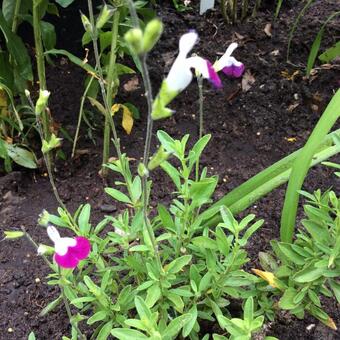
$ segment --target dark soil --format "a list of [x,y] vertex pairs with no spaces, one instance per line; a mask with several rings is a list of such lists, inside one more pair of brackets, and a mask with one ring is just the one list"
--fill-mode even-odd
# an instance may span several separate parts
[[[339,84],[340,77],[339,64],[330,68],[319,68],[311,80],[305,80],[303,70],[311,44],[322,22],[337,6],[337,0],[316,3],[303,18],[294,38],[290,59],[294,65],[285,62],[288,31],[300,5],[295,7],[296,1],[290,1],[292,8],[283,8],[281,16],[272,27],[272,37],[268,37],[264,31],[266,24],[272,21],[272,8],[264,8],[255,19],[232,27],[225,25],[218,11],[209,12],[205,17],[199,17],[196,12],[177,13],[168,3],[158,10],[165,23],[165,32],[156,50],[149,58],[150,70],[155,92],[168,69],[176,53],[179,35],[191,28],[198,30],[201,40],[194,51],[213,60],[224,52],[230,41],[237,41],[240,45],[234,55],[244,63],[256,81],[246,93],[241,90],[241,81],[223,78],[224,87],[219,92],[205,85],[205,133],[212,133],[212,139],[202,159],[203,166],[208,166],[209,172],[219,175],[220,183],[215,196],[216,200],[261,170],[303,145]],[[25,339],[30,331],[34,331],[38,339],[59,339],[70,332],[64,309],[58,309],[44,317],[39,317],[39,312],[57,293],[55,289],[46,285],[47,268],[28,243],[21,241],[0,243],[0,339]],[[104,184],[98,174],[101,162],[101,140],[100,129],[91,132],[84,124],[76,158],[71,161],[69,144],[66,140],[63,147],[67,155],[67,161],[57,161],[56,178],[60,194],[70,210],[74,211],[81,204],[88,202],[93,206],[92,222],[96,223],[109,211],[113,213],[121,209],[103,193]],[[0,178],[0,229],[7,230],[24,226],[37,242],[47,241],[45,233],[36,223],[39,214],[44,209],[55,213],[57,206],[49,182],[44,171],[27,171],[21,169]],[[52,92],[50,106],[54,120],[73,136],[76,124],[84,76],[83,72],[63,59],[57,59],[55,67],[48,67],[48,87]],[[278,237],[280,216],[285,188],[281,187],[248,209],[246,213],[251,212],[266,220],[265,224],[253,238],[249,248],[249,254],[255,264],[258,252],[269,248],[269,240]],[[180,137],[189,132],[192,142],[197,138],[197,87],[194,83],[174,101],[172,106],[177,112],[172,118],[157,123],[155,130],[164,128],[171,136]],[[280,314],[275,322],[267,325],[266,334],[276,336],[281,339],[338,339],[340,334],[327,328],[310,316],[300,321],[286,314]],[[124,78],[121,85],[120,102],[129,101],[141,109],[141,119],[136,121],[132,134],[128,136],[118,128],[124,150],[132,158],[139,159],[142,153],[145,125],[145,102],[141,85],[134,89],[123,87],[130,79]],[[331,170],[322,166],[318,166],[311,170],[305,183],[305,189],[311,191],[320,188],[324,190],[332,186],[339,194],[339,186]],[[158,201],[169,202],[169,182],[160,171],[153,174],[154,188],[152,199],[153,206]],[[334,21],[326,30],[322,46],[329,46],[339,39],[340,31],[339,21]],[[340,314],[337,303],[326,301],[325,309],[340,326]],[[282,71],[291,75],[298,70],[298,74],[292,79],[283,76]]]

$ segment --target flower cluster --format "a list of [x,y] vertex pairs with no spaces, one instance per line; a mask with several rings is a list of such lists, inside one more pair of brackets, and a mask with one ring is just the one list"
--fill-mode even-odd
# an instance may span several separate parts
[[166,78],[162,83],[160,90],[153,104],[152,117],[154,119],[159,119],[167,117],[172,114],[172,110],[166,107],[170,102],[191,83],[193,76],[192,68],[198,76],[199,75],[205,79],[207,79],[217,88],[222,88],[222,83],[217,73],[222,70],[227,76],[238,78],[242,76],[245,68],[243,64],[230,55],[238,47],[237,43],[232,43],[227,49],[223,56],[212,65],[208,60],[198,56],[194,56],[188,57],[188,55],[198,40],[198,36],[195,31],[191,31],[181,36],[179,43],[179,52]]

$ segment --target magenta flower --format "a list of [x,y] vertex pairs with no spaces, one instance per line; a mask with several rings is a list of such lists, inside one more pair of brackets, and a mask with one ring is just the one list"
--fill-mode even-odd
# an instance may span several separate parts
[[237,78],[241,77],[244,72],[245,68],[244,64],[243,63],[238,61],[233,57],[231,55],[236,48],[238,47],[238,43],[231,43],[224,54],[220,59],[215,62],[214,66],[213,66],[215,71],[218,72],[221,70],[228,76],[230,77]]
[[88,257],[91,247],[89,240],[84,237],[79,236],[74,238],[66,237],[61,237],[57,229],[53,226],[48,226],[47,231],[49,238],[53,241],[54,245],[55,253],[54,258],[57,264],[61,267],[70,269],[76,267],[80,261]]

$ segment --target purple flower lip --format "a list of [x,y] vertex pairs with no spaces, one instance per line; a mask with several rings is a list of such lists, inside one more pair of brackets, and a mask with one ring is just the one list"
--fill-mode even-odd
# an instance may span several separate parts
[[74,239],[76,241],[76,245],[68,247],[66,254],[62,255],[60,255],[56,252],[54,256],[55,261],[56,261],[59,266],[64,268],[71,269],[77,267],[80,261],[88,257],[89,253],[90,253],[91,247],[89,240],[84,237],[79,236]]
[[218,75],[215,71],[212,65],[208,60],[207,62],[207,66],[209,75],[209,79],[213,85],[217,88],[222,88],[222,84],[221,80]]
[[239,64],[241,65],[237,65],[233,64],[229,66],[224,67],[222,70],[227,76],[234,78],[239,78],[243,75],[245,68],[244,64],[242,63]]

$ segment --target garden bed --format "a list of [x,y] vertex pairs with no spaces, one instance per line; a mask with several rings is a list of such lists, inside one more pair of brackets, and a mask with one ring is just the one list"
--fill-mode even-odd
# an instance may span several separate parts
[[[165,27],[165,31],[155,51],[150,55],[149,65],[155,93],[176,54],[178,37],[189,29],[195,29],[200,35],[200,45],[195,51],[214,60],[223,53],[231,41],[237,41],[240,46],[236,53],[238,59],[243,61],[250,75],[255,81],[246,92],[242,90],[241,80],[223,79],[223,89],[217,90],[205,85],[204,127],[205,133],[212,133],[212,139],[202,157],[202,165],[207,166],[210,173],[219,175],[219,185],[215,195],[217,199],[261,170],[303,145],[340,82],[339,63],[331,68],[319,68],[310,80],[305,79],[302,67],[306,62],[310,46],[320,25],[320,10],[326,16],[337,8],[337,0],[316,3],[303,18],[294,38],[290,58],[294,65],[285,63],[288,32],[296,13],[296,7],[284,7],[276,23],[272,24],[272,37],[264,32],[266,25],[272,21],[272,10],[262,9],[256,19],[234,26],[226,26],[218,11],[209,12],[204,20],[196,14],[198,10],[181,13],[176,12],[168,2],[157,9]],[[68,320],[63,308],[59,308],[44,317],[39,317],[39,312],[56,294],[56,288],[47,286],[45,276],[49,270],[28,243],[21,241],[0,243],[0,330],[2,339],[24,339],[33,329],[38,339],[58,339],[69,333]],[[102,191],[106,184],[98,175],[101,162],[101,135],[93,131],[94,144],[87,136],[87,130],[83,127],[76,157],[71,161],[69,142],[65,140],[63,148],[67,155],[67,161],[57,161],[56,178],[61,197],[71,211],[87,201],[93,207],[91,219],[93,223],[97,222],[106,214],[115,214],[122,208]],[[55,213],[57,205],[43,167],[40,171],[25,171],[19,169],[0,178],[0,230],[24,226],[37,241],[47,241],[45,234],[36,222],[43,208]],[[50,104],[53,119],[73,136],[76,124],[80,98],[82,94],[84,72],[60,57],[47,71],[48,89],[52,92]],[[279,224],[284,192],[283,186],[264,198],[247,210],[266,220],[264,225],[253,237],[248,248],[251,261],[249,268],[256,266],[258,252],[269,248],[269,240],[279,237]],[[146,119],[145,115],[146,105],[140,78],[136,76],[123,77],[119,94],[120,102],[129,101],[141,109],[141,119],[136,121],[132,133],[128,136],[119,128],[123,149],[136,165],[142,153]],[[197,87],[194,83],[172,103],[177,113],[167,120],[157,122],[155,131],[161,128],[177,138],[189,132],[193,143],[198,135],[198,100]],[[281,312],[274,323],[267,324],[265,333],[282,339],[338,339],[340,333],[329,329],[313,318],[307,317],[302,321]],[[336,191],[340,189],[332,170],[321,165],[311,170],[305,183],[305,188],[310,191],[332,187]],[[155,206],[158,201],[169,202],[170,182],[160,170],[153,173],[154,188],[151,205]],[[339,20],[328,26],[329,33],[323,41],[328,46],[340,36]],[[326,301],[325,309],[340,326],[340,313],[335,301]],[[112,185],[115,179],[111,173],[107,182]],[[58,42],[62,48],[62,36]],[[82,52],[80,48],[77,53],[82,57]],[[292,6],[297,2],[291,1]]]

